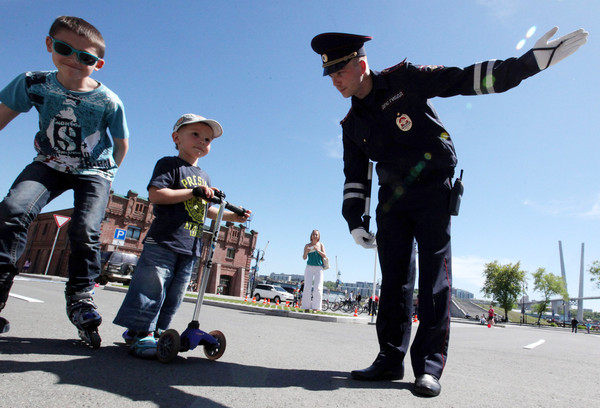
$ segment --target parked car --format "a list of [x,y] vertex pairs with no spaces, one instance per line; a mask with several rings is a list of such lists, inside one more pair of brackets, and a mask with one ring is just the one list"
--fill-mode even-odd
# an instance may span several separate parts
[[97,282],[102,285],[104,285],[110,281],[115,282],[120,282],[128,285],[130,282],[139,258],[136,254],[113,251],[108,252],[101,252],[101,272]]
[[281,286],[269,284],[258,284],[254,291],[254,296],[257,302],[261,299],[270,299],[274,302],[280,301],[278,302],[293,301],[295,297],[283,288]]
[[289,293],[293,295],[299,288],[299,284],[293,284],[281,283],[281,284],[277,286],[280,286]]

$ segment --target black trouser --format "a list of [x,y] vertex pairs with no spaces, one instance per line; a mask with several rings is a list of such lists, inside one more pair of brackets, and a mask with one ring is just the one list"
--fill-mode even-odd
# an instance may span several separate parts
[[448,210],[450,188],[449,181],[424,184],[414,184],[407,189],[381,185],[379,192],[379,203],[377,209],[377,241],[382,273],[381,293],[376,327],[380,346],[380,356],[401,363],[408,350],[410,340],[413,294],[416,273],[414,240],[418,245],[419,273],[419,326],[411,348],[411,360],[415,376],[429,373],[440,379],[447,357],[450,323],[451,278],[450,216]]

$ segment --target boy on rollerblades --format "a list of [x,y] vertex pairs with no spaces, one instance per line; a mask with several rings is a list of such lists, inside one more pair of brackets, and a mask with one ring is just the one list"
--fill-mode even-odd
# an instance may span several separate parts
[[[174,125],[172,137],[178,151],[178,156],[164,157],[158,161],[148,186],[149,195],[155,217],[144,241],[144,247],[127,293],[113,323],[127,328],[122,337],[130,346],[130,353],[138,357],[147,358],[156,358],[157,343],[154,335],[169,328],[172,319],[180,305],[202,250],[202,235],[205,216],[215,220],[219,211],[214,207],[209,207],[202,198],[211,199],[216,189],[210,187],[210,180],[206,172],[197,166],[198,159],[207,155],[210,151],[212,141],[223,134],[222,126],[216,121],[193,114],[184,114]],[[245,222],[251,214],[248,210],[242,216],[226,210],[222,220],[234,222]]]
[[[4,308],[17,270],[15,266],[25,248],[28,227],[46,204],[67,190],[72,189],[74,194],[74,207],[68,232],[71,251],[65,292],[68,318],[78,328],[81,338],[96,349],[101,343],[96,329],[102,321],[92,297],[95,280],[100,271],[100,228],[109,196],[112,181],[127,152],[129,134],[123,105],[119,97],[103,84],[92,79],[90,75],[104,66],[105,43],[99,31],[87,21],[77,17],[61,16],[54,21],[45,40],[47,49],[57,70],[26,72],[18,76],[0,92],[0,130],[21,113],[35,107],[39,114],[39,129],[35,136],[36,157],[18,176],[0,206],[0,311]],[[0,316],[0,332],[8,332],[8,321]]]

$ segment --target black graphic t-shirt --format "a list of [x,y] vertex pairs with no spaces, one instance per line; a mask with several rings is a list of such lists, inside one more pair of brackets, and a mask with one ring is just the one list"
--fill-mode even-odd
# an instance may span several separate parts
[[[155,218],[145,239],[144,243],[156,243],[178,253],[197,256],[201,256],[203,227],[207,209],[207,202],[195,197],[184,202],[175,204],[153,204],[153,212]],[[210,180],[207,173],[198,167],[191,164],[175,156],[161,158],[156,165],[148,187],[177,189],[192,188],[203,185],[210,186]]]

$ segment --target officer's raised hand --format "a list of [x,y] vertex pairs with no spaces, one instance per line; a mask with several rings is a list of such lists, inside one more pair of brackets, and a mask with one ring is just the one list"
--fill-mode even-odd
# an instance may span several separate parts
[[549,39],[558,31],[558,27],[554,27],[538,40],[535,44],[533,49],[536,60],[540,69],[543,70],[555,64],[561,60],[574,53],[580,47],[587,42],[588,32],[582,29],[577,30],[554,40]]
[[351,235],[357,244],[367,249],[376,248],[377,246],[375,236],[371,233],[366,231],[362,226],[351,231]]

